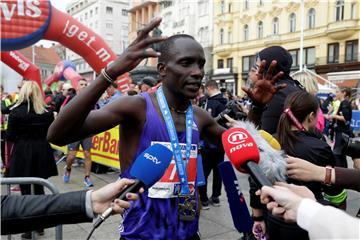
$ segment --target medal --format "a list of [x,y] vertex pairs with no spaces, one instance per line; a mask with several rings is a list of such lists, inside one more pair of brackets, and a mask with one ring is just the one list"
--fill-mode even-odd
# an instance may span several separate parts
[[180,194],[178,198],[178,212],[179,220],[184,221],[191,221],[195,220],[196,214],[196,202],[195,195],[191,195],[185,194],[187,195],[182,195]]

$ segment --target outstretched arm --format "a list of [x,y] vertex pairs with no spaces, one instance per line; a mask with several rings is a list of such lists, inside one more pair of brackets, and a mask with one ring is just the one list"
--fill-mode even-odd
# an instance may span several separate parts
[[[139,114],[140,110],[146,108],[145,103],[142,97],[121,97],[116,101],[101,109],[91,111],[93,107],[105,90],[109,87],[110,84],[101,73],[97,79],[70,102],[59,114],[57,118],[50,127],[48,133],[48,140],[53,143],[60,145],[64,145],[74,141],[103,131],[111,128],[125,121],[140,122],[144,120],[144,115]],[[138,36],[120,56],[107,69],[108,75],[113,79],[135,68],[143,59],[151,57],[158,57],[159,53],[150,48],[151,44],[157,43],[164,40],[164,37],[150,37],[149,33],[160,24],[162,18],[156,18],[142,29],[138,32]]]

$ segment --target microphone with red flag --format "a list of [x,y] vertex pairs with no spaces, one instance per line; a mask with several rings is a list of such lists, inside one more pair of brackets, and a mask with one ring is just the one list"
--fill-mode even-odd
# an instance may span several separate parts
[[222,141],[225,152],[227,156],[238,171],[245,173],[249,173],[259,187],[260,188],[263,186],[272,186],[272,184],[259,167],[258,165],[257,165],[260,159],[260,153],[256,143],[250,134],[245,129],[241,128],[233,128],[226,131],[222,134]]

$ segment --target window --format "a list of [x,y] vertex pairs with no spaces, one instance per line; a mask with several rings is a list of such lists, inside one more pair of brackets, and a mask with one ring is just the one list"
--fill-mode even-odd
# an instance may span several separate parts
[[107,29],[112,29],[113,27],[113,23],[111,22],[106,22],[106,25],[105,25]]
[[263,6],[263,0],[259,0],[259,5],[262,6]]
[[304,48],[304,55],[303,53],[304,57],[305,61],[304,60],[305,64],[310,65],[314,65],[315,63],[316,58],[315,55],[315,48],[313,47],[309,47],[311,48]]
[[230,69],[231,72],[233,68],[233,58],[227,58],[227,68],[231,68]]
[[339,43],[331,43],[333,44],[328,44],[328,48],[327,63],[338,63],[339,61]]
[[249,29],[248,25],[245,25],[244,28],[244,41],[247,41],[249,38]]
[[290,28],[290,32],[295,32],[296,30],[296,17],[295,13],[291,13],[293,14],[290,14],[289,21]]
[[90,19],[93,15],[93,10],[90,10]]
[[113,34],[107,33],[105,37],[106,40],[110,41],[114,40]]
[[88,16],[88,14],[86,12],[85,15],[84,19],[87,20]]
[[228,31],[228,43],[231,43],[232,41],[232,31],[230,28]]
[[273,20],[272,24],[273,28],[272,26],[272,31],[273,35],[275,35],[279,34],[279,20],[276,16]]
[[98,14],[98,7],[96,7],[95,10],[95,15]]
[[293,50],[289,50],[289,52],[292,57],[292,67],[298,67],[299,63],[298,62],[299,56],[298,58],[299,50],[297,49]]
[[346,43],[345,56],[345,60],[346,62],[350,62],[357,61],[358,59],[358,40],[353,40],[351,41],[347,41]]
[[228,12],[231,13],[232,4],[230,2],[228,5]]
[[244,10],[248,10],[249,8],[249,0],[245,0],[244,3]]
[[335,13],[335,19],[336,21],[340,21],[344,19],[344,1],[342,0],[338,0],[337,2],[336,0]]
[[217,64],[218,62],[217,66],[219,70],[220,69],[224,68],[224,60],[222,59],[218,59],[218,60]]
[[112,7],[108,7],[107,5],[106,10],[106,14],[113,14],[113,8]]
[[315,28],[315,10],[316,9],[313,8],[309,9],[308,14],[308,28],[310,29]]
[[242,57],[242,72],[249,72],[249,71],[254,63],[255,63],[255,56],[253,55],[251,56],[246,56]]
[[351,13],[350,19],[355,19],[356,17],[356,3],[352,3],[351,6],[351,12],[350,15]]
[[223,44],[224,42],[224,30],[222,29],[220,29],[220,44]]
[[221,9],[221,13],[222,15],[225,11],[225,1],[223,0],[221,2],[221,7],[220,5]]
[[263,22],[261,21],[259,22],[258,23],[258,35],[257,33],[258,39],[264,38],[263,37]]
[[127,16],[128,15],[128,11],[126,9],[122,9],[122,14],[123,16]]

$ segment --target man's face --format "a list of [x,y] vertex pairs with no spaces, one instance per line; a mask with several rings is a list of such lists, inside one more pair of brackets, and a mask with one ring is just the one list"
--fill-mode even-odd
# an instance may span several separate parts
[[78,85],[78,90],[77,88],[78,92],[79,94],[87,85],[87,81],[83,80],[79,80]]
[[187,38],[180,38],[176,39],[171,51],[171,55],[168,62],[159,67],[160,74],[164,80],[163,84],[170,90],[179,95],[187,99],[192,99],[196,98],[198,92],[201,85],[201,82],[204,76],[205,55],[202,46],[194,40]]

